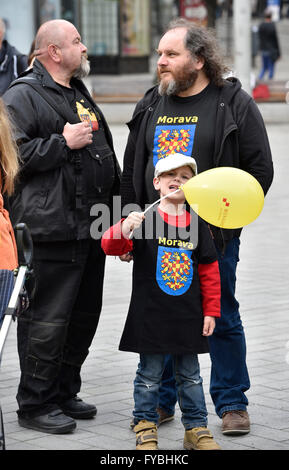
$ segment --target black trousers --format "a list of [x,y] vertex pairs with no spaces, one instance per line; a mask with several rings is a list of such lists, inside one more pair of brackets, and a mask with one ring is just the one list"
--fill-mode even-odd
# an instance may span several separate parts
[[56,407],[62,402],[74,396],[80,391],[81,385],[80,369],[88,354],[98,323],[102,305],[102,300],[105,257],[100,245],[100,240],[91,240],[39,243],[34,244],[34,269],[36,281],[35,294],[28,310],[19,317],[17,330],[18,342],[18,352],[20,361],[21,375],[17,396],[19,408],[18,414],[24,416],[36,416]]

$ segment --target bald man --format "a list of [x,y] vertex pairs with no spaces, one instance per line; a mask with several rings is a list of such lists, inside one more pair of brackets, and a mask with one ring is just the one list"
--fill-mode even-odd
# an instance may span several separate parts
[[5,94],[4,98],[16,127],[16,135],[21,161],[21,170],[18,187],[11,203],[11,215],[14,222],[25,222],[30,229],[34,244],[34,268],[36,279],[35,293],[28,309],[18,320],[18,346],[21,374],[17,397],[19,407],[18,418],[20,426],[48,433],[66,433],[75,430],[77,419],[93,418],[97,411],[94,405],[86,403],[78,396],[81,386],[80,372],[96,330],[101,310],[105,257],[100,245],[101,232],[94,240],[89,233],[93,219],[90,214],[92,205],[100,203],[110,208],[113,195],[118,192],[120,172],[114,152],[111,134],[101,111],[94,102],[81,79],[89,73],[87,51],[76,28],[69,22],[62,20],[53,20],[43,24],[36,35],[34,67],[13,83]]
[[11,82],[17,78],[22,72],[26,70],[27,66],[27,56],[21,53],[14,47],[5,39],[6,26],[2,18],[0,18],[0,96],[2,96],[7,89]]

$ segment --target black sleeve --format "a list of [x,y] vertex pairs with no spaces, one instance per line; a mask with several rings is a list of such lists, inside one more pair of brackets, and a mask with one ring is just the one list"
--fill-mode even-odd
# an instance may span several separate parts
[[[135,161],[136,151],[136,136],[134,136],[132,131],[130,131],[127,142],[124,155],[123,164],[123,169],[120,188],[121,200],[122,207],[128,204],[135,203],[136,201],[136,196],[135,191],[133,185],[133,173]],[[142,99],[136,106],[133,113],[132,121],[138,113],[142,106]]]
[[[53,120],[57,121],[58,117],[54,111],[49,109],[48,105],[40,108],[37,102],[29,92],[30,88],[29,85],[25,85],[19,84],[7,90],[3,97],[8,109],[10,117],[14,126],[14,134],[16,142],[18,146],[21,159],[21,165],[26,174],[30,174],[47,171],[62,166],[68,159],[68,154],[69,150],[62,134],[54,133],[50,133],[47,126],[44,136],[44,130],[43,120]],[[46,109],[46,115],[44,115],[43,109]]]
[[198,242],[197,247],[195,251],[199,264],[208,264],[213,262],[217,260],[217,253],[213,239],[213,237],[208,225],[204,220],[198,217]]
[[135,202],[136,198],[135,191],[133,185],[133,173],[136,149],[135,148],[135,143],[131,133],[130,132],[128,139],[124,155],[123,167],[123,171],[122,175],[120,188],[121,200],[122,207],[128,204]]
[[274,23],[274,46],[278,53],[278,59],[281,55],[281,51],[279,42],[278,37],[277,31]]
[[145,109],[149,107],[151,103],[155,102],[158,87],[154,86],[148,90],[145,96],[137,103],[131,120],[128,124],[130,131],[124,155],[123,165],[123,169],[120,193],[121,191],[122,206],[136,202],[136,196],[133,184],[133,179],[135,160],[138,151],[137,144],[138,134],[142,124],[145,112]]
[[119,195],[120,191],[120,187],[121,169],[114,149],[113,138],[108,124],[100,108],[94,103],[95,108],[99,114],[103,122],[106,137],[109,145],[113,153],[114,165],[115,167],[116,177],[114,180],[113,189],[112,187],[111,194],[114,195]]
[[265,194],[266,194],[273,180],[273,168],[272,157],[268,137],[263,119],[257,106],[252,99],[251,99],[242,120],[239,124],[239,144],[240,168],[254,176],[261,185]]

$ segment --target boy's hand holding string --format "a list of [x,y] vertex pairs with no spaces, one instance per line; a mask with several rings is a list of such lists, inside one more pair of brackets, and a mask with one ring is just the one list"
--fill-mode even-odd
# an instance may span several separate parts
[[127,239],[129,239],[133,231],[141,225],[145,217],[143,212],[131,212],[125,220],[123,221],[122,226],[122,232],[123,236]]

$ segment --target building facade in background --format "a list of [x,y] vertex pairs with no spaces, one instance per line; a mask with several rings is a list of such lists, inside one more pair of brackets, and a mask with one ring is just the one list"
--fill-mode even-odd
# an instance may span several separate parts
[[89,57],[91,61],[92,73],[102,73],[143,72],[148,70],[148,64],[151,48],[151,0],[10,0],[0,0],[0,15],[5,21],[7,25],[7,40],[22,52],[28,54],[37,29],[45,21],[58,18],[62,18],[72,22],[80,32],[84,43],[88,48]]
[[[226,0],[84,0],[0,0],[0,15],[5,21],[7,25],[7,40],[23,53],[28,53],[38,27],[45,21],[58,18],[62,18],[72,22],[80,32],[83,42],[88,48],[88,52],[91,65],[91,74],[97,74],[145,73],[149,71],[151,54],[156,48],[160,38],[170,20],[178,16],[182,16],[189,20],[205,25],[212,26],[212,19],[219,18],[225,13],[229,18],[232,1]],[[223,27],[221,32],[229,38],[220,37],[230,44],[231,38]]]

